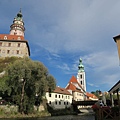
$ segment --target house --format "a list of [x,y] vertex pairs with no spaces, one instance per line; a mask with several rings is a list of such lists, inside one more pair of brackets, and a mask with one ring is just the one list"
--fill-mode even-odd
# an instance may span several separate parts
[[88,92],[86,93],[87,99],[88,100],[99,100],[98,97],[97,97],[93,94]]
[[52,107],[54,109],[63,109],[67,107],[67,108],[71,107],[72,102],[72,98],[73,98],[72,94],[64,88],[58,87],[56,87],[54,91],[50,93],[51,92],[46,92],[46,97],[48,105]]

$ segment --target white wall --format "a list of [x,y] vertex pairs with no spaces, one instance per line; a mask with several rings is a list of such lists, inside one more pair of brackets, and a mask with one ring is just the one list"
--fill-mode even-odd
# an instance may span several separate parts
[[67,107],[67,108],[71,106],[72,100],[72,95],[68,95],[56,93],[52,93],[46,92],[46,96],[47,102],[52,108],[53,106],[53,109],[63,109]]

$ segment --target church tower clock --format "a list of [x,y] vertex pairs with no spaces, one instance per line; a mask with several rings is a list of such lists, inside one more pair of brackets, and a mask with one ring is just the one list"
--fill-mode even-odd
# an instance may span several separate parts
[[86,92],[86,83],[85,76],[84,65],[82,63],[82,59],[80,57],[79,62],[78,69],[77,80],[78,82],[82,87]]

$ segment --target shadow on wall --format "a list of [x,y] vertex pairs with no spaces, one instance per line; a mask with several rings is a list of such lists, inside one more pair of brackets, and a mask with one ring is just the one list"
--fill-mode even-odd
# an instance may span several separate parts
[[[58,109],[57,107],[57,109],[51,105],[57,104],[56,103],[56,101],[51,103],[50,104],[46,103],[48,112],[52,115],[50,116],[64,115],[69,115],[73,114],[76,115],[77,114],[74,110],[72,105],[68,107],[66,105],[64,108],[60,108]],[[70,104],[69,102],[68,104]]]

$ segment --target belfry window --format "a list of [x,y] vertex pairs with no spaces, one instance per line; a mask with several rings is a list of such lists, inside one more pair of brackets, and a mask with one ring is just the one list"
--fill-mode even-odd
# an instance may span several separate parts
[[82,75],[80,75],[81,80],[82,79]]
[[82,86],[82,82],[81,80],[81,84]]

